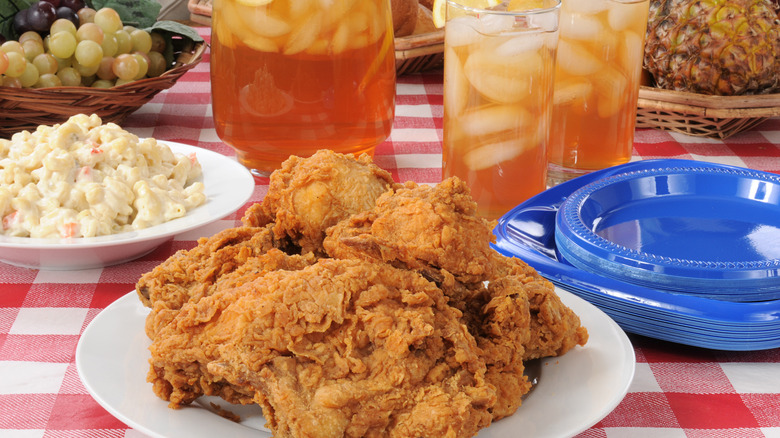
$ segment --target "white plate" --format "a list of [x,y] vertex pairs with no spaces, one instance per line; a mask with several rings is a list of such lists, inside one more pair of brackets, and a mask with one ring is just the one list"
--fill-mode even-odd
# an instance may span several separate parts
[[235,160],[218,153],[201,148],[168,141],[160,141],[169,146],[173,152],[187,155],[195,153],[203,169],[202,181],[207,199],[206,203],[190,211],[183,217],[145,229],[105,236],[67,240],[59,240],[0,236],[0,261],[13,265],[38,269],[67,270],[96,268],[125,262],[145,255],[175,235],[200,227],[220,219],[236,211],[248,201],[254,191],[255,183],[251,173]]
[[[166,402],[155,396],[150,384],[146,382],[150,342],[144,332],[144,323],[148,310],[141,305],[136,293],[132,292],[116,301],[99,314],[84,331],[76,350],[76,365],[85,387],[100,405],[126,424],[155,438],[211,438],[215,436],[228,436],[232,438],[254,438],[271,435],[265,428],[261,410],[256,406],[234,406],[212,397],[202,397],[193,404],[178,410],[169,409]],[[514,415],[496,422],[479,433],[479,437],[515,437],[521,430],[526,437],[563,437],[575,435],[595,424],[615,408],[627,392],[634,375],[635,359],[633,347],[625,334],[616,323],[600,310],[582,299],[560,289],[556,289],[563,302],[575,311],[589,331],[590,338],[585,347],[577,347],[561,357],[543,360],[538,384]],[[217,415],[210,406],[210,402],[215,402],[242,417],[242,423],[235,423]]]

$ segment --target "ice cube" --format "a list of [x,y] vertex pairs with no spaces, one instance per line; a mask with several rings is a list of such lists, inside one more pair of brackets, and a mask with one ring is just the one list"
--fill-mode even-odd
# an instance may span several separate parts
[[463,67],[458,55],[453,48],[447,47],[444,53],[444,78],[443,87],[444,109],[447,113],[449,117],[457,117],[464,109],[468,102],[468,98],[469,88],[468,81],[463,71]]
[[628,80],[625,75],[616,69],[611,67],[607,67],[598,74],[593,77],[594,87],[597,97],[597,111],[600,117],[606,118],[611,117],[618,113],[626,105],[626,96],[630,95],[628,88]]
[[497,165],[501,163],[515,158],[520,155],[526,150],[534,146],[535,142],[528,137],[518,137],[511,139],[482,145],[465,153],[463,158],[464,162],[469,169],[473,171],[477,171],[489,168]]
[[556,82],[554,90],[554,95],[553,100],[555,105],[567,105],[576,102],[584,102],[589,98],[593,90],[593,85],[587,78],[571,78],[566,80]]
[[539,53],[529,52],[527,56],[501,57],[491,51],[477,50],[471,53],[464,65],[464,72],[470,83],[484,97],[494,102],[503,103],[514,103],[519,102],[532,94],[533,77],[539,75],[543,70],[544,61]]
[[610,5],[610,0],[564,0],[562,3],[562,11],[566,11],[577,12],[585,14],[595,14],[608,9]]
[[287,22],[271,15],[267,8],[247,7],[236,4],[236,11],[241,19],[253,33],[259,36],[267,38],[272,38],[287,34],[292,28]]
[[556,60],[556,65],[562,70],[570,74],[575,75],[587,76],[595,73],[601,69],[604,63],[581,46],[564,39],[560,39],[558,43],[558,48]]
[[478,19],[473,16],[462,16],[447,22],[445,29],[445,37],[446,45],[450,47],[458,47],[478,43],[484,38],[477,29],[479,25]]
[[643,37],[633,32],[624,32],[623,44],[620,47],[619,51],[620,57],[619,63],[628,71],[640,70],[644,56],[644,42]]
[[538,14],[532,14],[528,17],[529,27],[543,31],[548,32],[552,32],[556,31],[559,27],[559,18],[558,16],[559,12],[548,12],[550,13]]
[[322,11],[312,15],[304,21],[299,23],[297,27],[291,32],[283,49],[283,53],[290,55],[299,53],[311,46],[320,34],[322,25]]
[[560,26],[560,34],[563,38],[570,39],[593,41],[597,40],[600,32],[604,29],[601,21],[594,17],[577,13],[567,13],[561,15]]
[[648,5],[642,2],[636,3],[617,3],[609,10],[607,20],[612,29],[619,31],[627,29],[631,29],[640,32],[645,32],[648,13]]
[[486,14],[481,14],[478,19],[480,32],[490,35],[495,35],[504,32],[512,30],[514,26],[515,19],[513,15],[505,14],[494,14],[488,13]]
[[519,56],[532,56],[545,45],[545,34],[540,32],[526,32],[519,34],[514,34],[514,36],[501,43],[493,49],[495,54],[502,57]]
[[471,136],[483,136],[511,130],[515,131],[524,129],[531,125],[532,119],[530,112],[521,106],[517,105],[493,105],[474,109],[463,114],[457,121],[464,134]]

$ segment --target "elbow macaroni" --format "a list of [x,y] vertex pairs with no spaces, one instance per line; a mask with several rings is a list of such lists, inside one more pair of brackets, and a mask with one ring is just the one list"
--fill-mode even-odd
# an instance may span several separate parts
[[201,176],[201,167],[195,156],[188,157],[173,153],[169,147],[152,139],[142,140],[113,123],[103,124],[99,116],[79,114],[59,125],[38,127],[34,132],[24,131],[16,134],[9,140],[0,140],[0,215],[2,219],[2,235],[39,238],[90,237],[113,234],[150,227],[180,217],[206,201],[203,183],[195,180]]

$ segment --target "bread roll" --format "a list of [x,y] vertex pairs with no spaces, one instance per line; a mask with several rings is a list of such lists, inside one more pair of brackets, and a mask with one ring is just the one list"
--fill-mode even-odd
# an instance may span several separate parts
[[391,0],[394,34],[397,37],[401,37],[411,35],[414,31],[417,21],[419,5],[418,0]]

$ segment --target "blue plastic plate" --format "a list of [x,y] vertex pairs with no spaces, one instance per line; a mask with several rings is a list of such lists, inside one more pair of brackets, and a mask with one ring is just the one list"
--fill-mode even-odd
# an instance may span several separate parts
[[675,293],[619,280],[579,269],[562,260],[555,240],[556,216],[561,205],[575,192],[595,181],[626,173],[661,166],[669,167],[708,168],[711,164],[683,160],[649,160],[623,165],[595,172],[551,188],[521,204],[501,218],[494,232],[497,238],[494,248],[503,254],[521,258],[555,284],[586,299],[601,308],[629,332],[684,344],[709,348],[740,351],[766,349],[780,347],[780,300],[768,300],[760,302],[734,302],[712,299],[684,293]]
[[587,271],[649,287],[732,301],[760,301],[780,298],[780,177],[774,174],[729,166],[678,160],[673,161],[641,162],[642,166],[591,182],[571,194],[562,204],[557,215],[555,237],[558,252],[572,265]]

